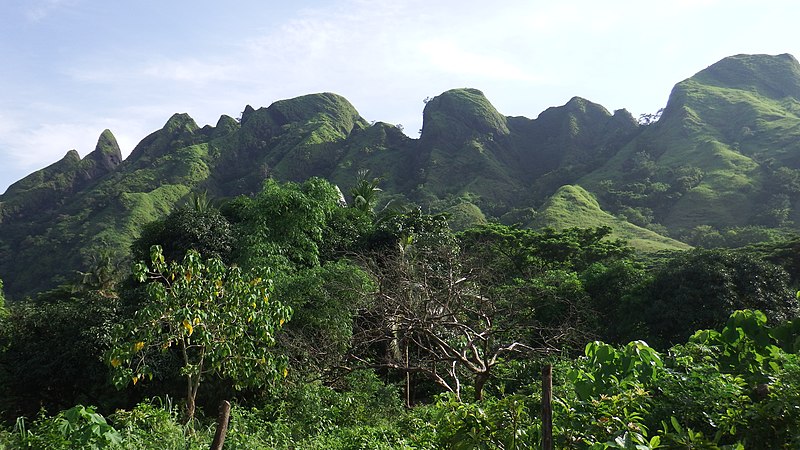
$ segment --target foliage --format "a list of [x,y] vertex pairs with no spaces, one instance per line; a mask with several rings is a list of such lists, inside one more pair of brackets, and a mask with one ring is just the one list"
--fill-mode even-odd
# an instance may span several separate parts
[[120,387],[147,378],[151,380],[159,368],[152,363],[158,361],[157,355],[172,351],[173,345],[181,361],[181,374],[186,380],[187,411],[189,418],[193,417],[197,392],[203,378],[212,375],[229,377],[239,386],[251,385],[286,376],[287,370],[285,358],[273,354],[269,348],[275,344],[275,335],[291,315],[291,309],[270,296],[272,285],[266,268],[260,273],[247,274],[237,267],[227,267],[218,259],[203,260],[197,252],[189,251],[182,263],[165,260],[160,247],[154,246],[151,250],[151,266],[139,262],[135,268],[135,277],[141,282],[148,282],[148,299],[134,316],[116,328],[114,346],[106,358],[113,369],[114,383]]
[[326,181],[316,178],[312,178],[301,184],[291,183],[280,183],[271,179],[266,181],[262,191],[254,198],[240,197],[226,207],[224,212],[235,222],[240,237],[236,251],[237,255],[236,259],[246,267],[268,266],[280,270],[304,268],[320,265],[320,252],[327,221],[338,206],[339,194],[336,188]]
[[364,212],[368,213],[372,213],[376,203],[377,195],[381,190],[378,186],[380,183],[380,178],[375,178],[369,179],[369,171],[365,169],[359,171],[355,184],[350,190],[352,201],[351,206]]
[[586,360],[586,368],[579,368],[568,373],[568,377],[575,387],[577,395],[580,400],[586,400],[592,397],[597,397],[602,393],[612,393],[618,390],[624,390],[628,384],[645,384],[654,382],[658,377],[663,365],[660,355],[645,343],[641,341],[630,342],[619,350],[608,344],[596,341],[588,343],[585,350]]
[[[727,325],[718,331],[698,331],[690,342],[661,353],[639,341],[615,347],[597,341],[587,345],[585,356],[576,360],[563,356],[548,359],[554,370],[554,438],[557,449],[633,449],[678,448],[735,449],[752,448],[794,448],[800,440],[800,415],[796,406],[800,398],[800,364],[797,355],[784,352],[776,343],[788,336],[767,324],[763,314],[752,310],[733,313]],[[537,447],[541,439],[540,407],[541,397],[540,380],[529,376],[526,383],[475,402],[463,402],[451,393],[439,394],[432,403],[404,410],[397,387],[383,382],[372,370],[350,372],[334,389],[319,382],[277,386],[264,397],[262,407],[233,406],[226,448],[329,449],[376,448],[382,449],[447,448],[517,449]],[[91,408],[76,407],[50,417],[43,415],[34,422],[19,420],[14,430],[0,431],[0,444],[12,448],[74,448],[65,441],[80,441],[84,448],[103,441],[106,448],[206,449],[214,432],[213,417],[201,417],[195,422],[180,424],[177,413],[168,400],[160,404],[145,401],[129,411],[117,410],[107,422]],[[536,373],[545,360],[523,368]],[[757,364],[749,364],[757,354],[765,358]]]
[[500,399],[490,398],[478,403],[462,403],[451,395],[442,395],[434,406],[434,416],[431,421],[435,424],[435,433],[431,438],[435,448],[468,449],[515,449],[534,448],[539,445],[541,437],[540,424],[533,420],[532,410],[535,410],[537,405],[529,398],[511,395]]
[[202,435],[189,427],[195,424],[184,427],[180,424],[178,411],[172,407],[168,397],[165,403],[155,400],[142,402],[129,410],[118,410],[109,417],[112,424],[122,437],[124,448],[155,449],[176,449],[195,448]]
[[36,299],[10,303],[7,316],[0,320],[0,406],[7,420],[20,415],[34,417],[41,406],[55,412],[81,402],[89,402],[106,407],[117,403],[107,382],[107,372],[102,355],[109,348],[111,328],[117,316],[117,299],[102,296],[95,291],[75,291],[67,286],[41,295]]
[[341,260],[283,275],[276,281],[275,295],[293,310],[292,320],[285,325],[284,331],[278,338],[278,350],[287,356],[296,376],[313,378],[342,364],[344,358],[351,346],[353,335],[353,323],[359,311],[364,308],[370,294],[374,289],[374,283],[365,271],[352,263]]
[[757,309],[764,312],[771,322],[785,321],[797,313],[797,300],[787,286],[788,276],[783,269],[747,253],[722,250],[696,250],[678,254],[656,270],[651,281],[643,286],[638,299],[631,307],[641,308],[641,319],[647,334],[641,337],[662,348],[686,340],[696,329],[710,329],[722,326],[733,311],[740,309]]
[[7,444],[15,448],[46,449],[103,449],[117,446],[123,442],[123,437],[108,423],[104,417],[96,412],[94,408],[77,405],[52,417],[42,415],[29,426],[24,419],[18,420],[15,427],[16,432],[9,435]]
[[141,235],[132,245],[133,260],[145,260],[149,258],[150,248],[154,245],[162,245],[164,257],[169,260],[181,260],[189,250],[195,250],[205,257],[210,258],[219,258],[225,261],[229,260],[234,240],[232,227],[225,217],[217,210],[209,207],[192,208],[180,207],[165,217],[147,224],[143,227]]
[[769,330],[766,326],[767,322],[766,316],[760,311],[740,310],[733,313],[728,320],[727,324],[721,331],[709,330],[701,330],[695,333],[690,339],[689,343],[696,343],[714,348],[718,351],[717,360],[721,371],[725,373],[733,373],[745,376],[747,380],[754,383],[768,381],[762,377],[764,373],[774,371],[778,367],[764,367],[777,364],[775,360],[779,358],[780,350],[773,342]]

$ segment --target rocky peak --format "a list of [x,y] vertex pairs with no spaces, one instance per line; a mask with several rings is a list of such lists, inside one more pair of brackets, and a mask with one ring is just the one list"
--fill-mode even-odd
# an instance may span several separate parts
[[112,171],[122,162],[122,155],[118,144],[114,136],[110,130],[106,129],[100,136],[94,151],[87,155],[86,160],[93,162],[96,170],[105,173]]
[[481,134],[508,135],[509,131],[506,117],[500,114],[480,90],[465,88],[449,90],[427,102],[423,112],[423,118],[422,139],[440,138],[449,139],[468,136],[476,132]]

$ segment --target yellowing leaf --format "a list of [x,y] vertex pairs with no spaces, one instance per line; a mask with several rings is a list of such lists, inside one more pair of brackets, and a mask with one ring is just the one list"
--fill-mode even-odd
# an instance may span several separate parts
[[110,362],[112,366],[112,367],[116,368],[120,366],[121,365],[121,361],[117,358],[113,358]]
[[279,326],[281,326],[285,323],[285,319],[281,318],[279,321]]
[[191,336],[193,332],[193,326],[191,322],[188,319],[184,319],[183,321],[183,325],[184,327],[187,331],[189,336]]
[[194,325],[199,325],[201,323],[201,319],[199,317],[195,317],[194,322],[193,320]]
[[143,349],[144,345],[144,342],[140,341],[140,342],[135,343],[133,347],[134,352],[138,352]]
[[284,368],[283,373],[284,378],[286,378],[288,375],[288,368]]
[[138,376],[134,376],[133,378],[132,376],[132,381],[135,386],[139,380],[139,377]]
[[192,278],[192,273],[187,271],[185,275],[186,280],[190,282]]
[[257,308],[255,307],[257,306],[255,302],[253,302],[252,304],[251,302],[251,307],[253,308]]

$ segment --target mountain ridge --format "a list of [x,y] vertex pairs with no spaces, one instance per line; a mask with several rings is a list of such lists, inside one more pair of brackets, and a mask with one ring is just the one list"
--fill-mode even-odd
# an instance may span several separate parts
[[345,192],[363,169],[382,179],[383,203],[395,199],[415,203],[430,211],[450,211],[452,223],[462,227],[488,219],[558,227],[551,219],[569,213],[569,197],[593,218],[646,238],[633,242],[643,250],[659,247],[686,248],[685,244],[658,234],[687,239],[699,226],[726,227],[763,226],[774,230],[791,229],[800,209],[800,66],[791,55],[736,55],[716,63],[675,85],[661,119],[650,125],[640,125],[626,109],[611,111],[586,99],[574,96],[565,105],[548,108],[533,119],[502,115],[478,88],[451,89],[425,102],[421,137],[412,140],[396,126],[381,122],[367,123],[348,100],[334,93],[317,93],[279,101],[257,109],[247,105],[239,121],[223,114],[214,126],[199,127],[188,114],[173,114],[161,129],[146,136],[123,162],[111,131],[102,132],[95,151],[83,158],[71,151],[61,161],[21,179],[0,196],[0,276],[11,296],[18,298],[69,278],[77,270],[84,270],[98,252],[110,252],[122,257],[144,224],[168,213],[194,190],[222,199],[257,192],[267,177],[294,182],[318,175],[340,185]]

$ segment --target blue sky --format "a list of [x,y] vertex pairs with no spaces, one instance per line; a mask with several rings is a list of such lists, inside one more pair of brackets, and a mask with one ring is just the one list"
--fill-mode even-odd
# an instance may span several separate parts
[[742,53],[790,53],[800,58],[799,1],[698,0],[648,1],[431,0],[385,0],[275,1],[138,0],[134,2],[99,0],[4,0],[0,30],[0,192],[25,175],[59,160],[71,148],[84,156],[92,151],[101,132],[108,127],[116,135],[125,157],[142,138],[161,127],[174,112],[187,112],[201,125],[214,124],[222,113],[236,117],[247,104],[260,108],[281,99],[317,92],[335,92],[349,99],[365,119],[402,124],[413,138],[421,126],[423,99],[457,87],[480,88],[502,114],[536,117],[549,106],[561,106],[576,94],[613,110],[625,107],[635,115],[653,112],[664,106],[673,85],[726,56]]

